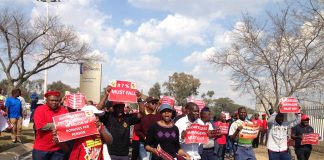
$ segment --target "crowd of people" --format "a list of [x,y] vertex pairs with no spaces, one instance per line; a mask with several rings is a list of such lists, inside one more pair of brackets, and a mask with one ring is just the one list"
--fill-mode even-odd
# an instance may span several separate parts
[[[57,132],[53,122],[53,117],[55,116],[78,111],[62,105],[60,92],[56,91],[50,91],[44,94],[46,101],[44,104],[38,104],[38,99],[32,98],[31,109],[35,132],[35,139],[32,154],[32,160],[61,160],[65,159],[76,160],[126,160],[130,159],[135,160],[158,160],[162,159],[199,160],[221,160],[225,159],[246,160],[252,160],[256,159],[254,148],[258,148],[259,144],[267,147],[269,160],[291,160],[291,154],[288,147],[288,136],[295,140],[294,146],[298,160],[308,160],[313,149],[311,144],[300,144],[304,134],[313,133],[314,129],[309,124],[309,117],[304,114],[296,113],[293,121],[284,121],[284,113],[280,113],[278,109],[274,112],[269,110],[271,115],[261,114],[261,120],[257,112],[249,119],[246,108],[241,107],[234,113],[229,116],[222,112],[213,118],[212,113],[208,107],[201,108],[193,102],[189,102],[183,107],[181,115],[177,115],[171,104],[162,104],[158,97],[148,97],[142,100],[140,92],[137,92],[138,110],[136,113],[131,113],[130,108],[124,104],[126,103],[107,101],[112,87],[107,86],[103,96],[98,104],[95,106],[91,100],[80,111],[89,111],[93,112],[96,118],[95,122],[99,134],[84,137],[64,142],[59,142]],[[21,91],[15,88],[9,98],[0,95],[0,105],[3,116],[7,117],[9,122],[12,127],[11,131],[13,143],[21,143],[22,118],[27,115],[21,98]],[[207,143],[186,143],[185,139],[187,128],[193,124],[207,125],[209,130]],[[258,133],[255,139],[248,139],[241,135],[243,128],[250,125],[257,126]],[[213,136],[211,132],[217,130],[216,135]],[[130,147],[133,149],[130,155]]]

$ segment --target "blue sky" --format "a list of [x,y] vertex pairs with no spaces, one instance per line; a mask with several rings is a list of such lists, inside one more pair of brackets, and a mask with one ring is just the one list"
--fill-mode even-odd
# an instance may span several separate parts
[[[51,15],[59,16],[63,23],[74,27],[82,39],[89,42],[95,54],[100,54],[104,56],[102,85],[106,86],[111,79],[127,80],[136,82],[139,89],[143,89],[145,94],[156,81],[161,84],[167,80],[169,75],[175,72],[184,72],[193,75],[201,80],[200,94],[209,90],[215,90],[214,98],[229,97],[237,103],[254,107],[254,101],[252,97],[246,96],[239,96],[239,92],[233,91],[231,87],[230,75],[228,71],[217,71],[215,67],[209,64],[207,60],[215,50],[225,47],[230,43],[230,36],[234,27],[240,24],[241,14],[247,12],[253,16],[262,19],[266,15],[266,11],[272,11],[282,4],[282,0],[61,0],[61,3],[51,3],[49,9]],[[46,8],[44,3],[33,0],[1,0],[1,8],[11,8],[23,10],[29,17],[46,16]],[[79,66],[67,66],[61,65],[49,71],[49,82],[60,80],[75,87],[79,85]],[[43,78],[42,73],[32,78]]]

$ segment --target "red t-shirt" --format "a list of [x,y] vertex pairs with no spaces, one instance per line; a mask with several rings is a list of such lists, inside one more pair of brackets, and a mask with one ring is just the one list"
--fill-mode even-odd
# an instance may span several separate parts
[[[223,134],[218,138],[216,139],[218,140],[216,140],[218,144],[226,144],[226,137],[228,133],[227,131],[227,134]],[[217,127],[215,128],[223,128],[221,127],[228,128],[229,127],[229,123],[225,123],[218,121],[213,124]]]
[[40,129],[45,126],[48,123],[53,123],[53,117],[59,115],[67,113],[69,111],[62,107],[57,107],[59,108],[55,111],[54,111],[51,109],[45,104],[36,108],[34,115],[34,122],[36,130],[36,137],[35,139],[33,148],[37,150],[46,151],[53,151],[58,150],[61,148],[57,145],[53,143],[52,137],[53,139],[52,130],[44,131]]
[[69,160],[103,160],[103,156],[102,152],[103,148],[103,142],[99,135],[93,135],[85,137],[77,139],[76,139],[73,146],[72,151],[70,155]]
[[265,119],[263,120],[262,121],[262,127],[265,131],[267,128],[267,120]]
[[256,124],[260,127],[262,127],[263,123],[261,119],[253,119],[252,122]]

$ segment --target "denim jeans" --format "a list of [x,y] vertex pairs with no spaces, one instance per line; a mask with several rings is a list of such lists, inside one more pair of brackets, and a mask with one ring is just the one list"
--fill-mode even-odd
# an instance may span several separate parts
[[37,150],[33,149],[32,154],[32,160],[64,160],[64,155],[65,155],[63,151],[61,150],[55,151],[51,151],[49,152]]
[[152,156],[151,153],[145,150],[145,146],[144,142],[140,142],[139,152],[139,156],[141,160],[151,160]]
[[291,160],[291,156],[289,155],[288,151],[284,152],[275,152],[268,150],[269,160]]
[[256,160],[254,151],[253,150],[252,146],[250,147],[237,146],[237,151],[235,153],[235,160]]

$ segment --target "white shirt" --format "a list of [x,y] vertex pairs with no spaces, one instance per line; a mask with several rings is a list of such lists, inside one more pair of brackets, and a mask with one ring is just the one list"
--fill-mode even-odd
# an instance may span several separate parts
[[[194,124],[191,122],[190,122],[187,115],[186,116],[179,119],[175,124],[178,127],[179,131],[179,137],[181,148],[182,149],[187,153],[190,155],[191,159],[196,160],[202,159],[201,158],[198,151],[199,151],[198,149],[200,144],[199,143],[195,143],[187,144],[183,141],[185,140],[181,138],[181,133],[186,130],[189,125]],[[199,123],[197,121],[197,120],[193,123]]]
[[267,144],[267,148],[272,151],[276,152],[280,152],[285,151],[288,149],[287,142],[288,133],[288,129],[290,129],[300,123],[301,117],[301,115],[299,114],[297,115],[295,120],[286,122],[283,122],[282,125],[279,125],[275,120],[276,115],[277,117],[277,113],[275,112],[269,117],[268,122],[269,134]]

